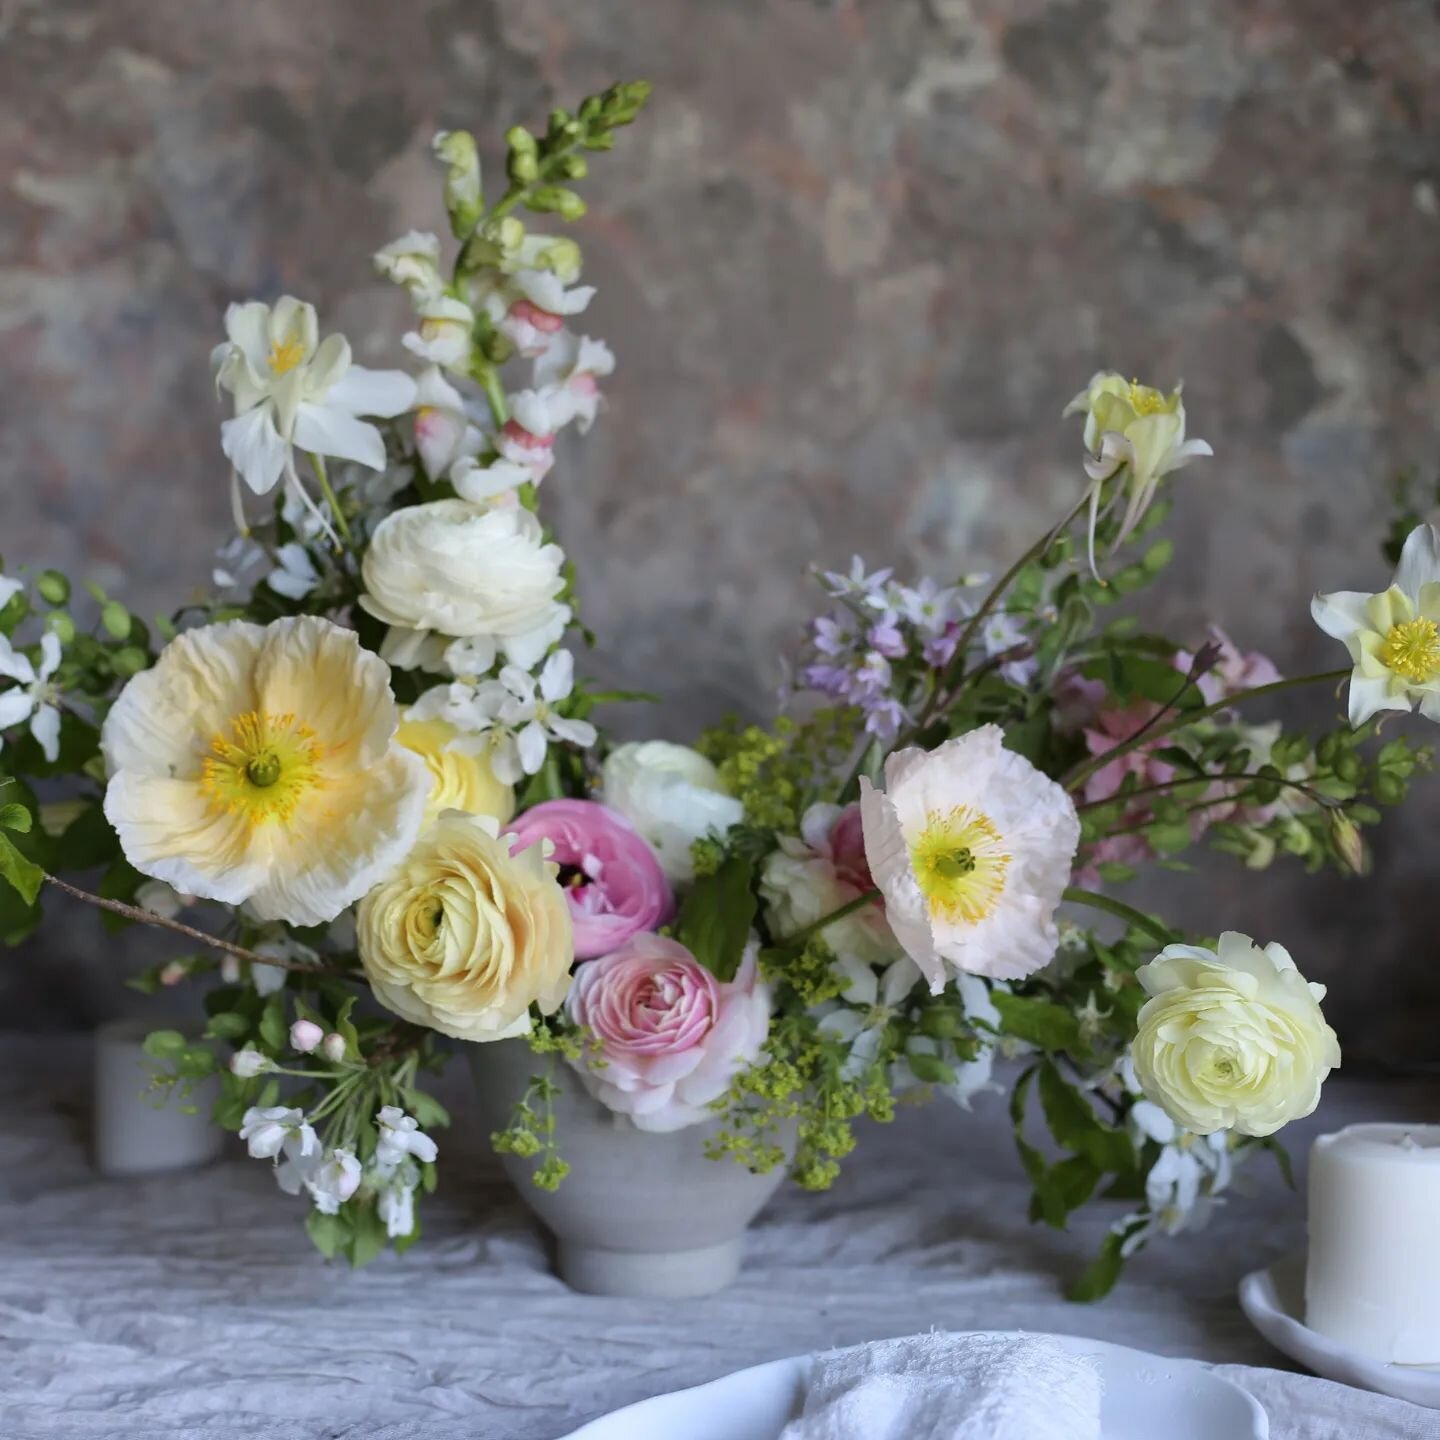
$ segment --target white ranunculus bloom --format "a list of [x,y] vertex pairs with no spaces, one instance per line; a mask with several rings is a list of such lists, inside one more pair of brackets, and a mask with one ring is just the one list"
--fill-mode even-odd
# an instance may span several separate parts
[[1248,936],[1226,931],[1215,949],[1171,944],[1136,974],[1150,998],[1140,1011],[1132,1051],[1134,1070],[1141,1091],[1181,1126],[1202,1135],[1226,1129],[1261,1138],[1314,1111],[1326,1076],[1341,1063],[1338,1041],[1319,1008],[1325,987],[1306,982],[1287,951],[1276,942],[1261,948]]
[[238,621],[198,628],[172,640],[152,668],[130,679],[103,724],[102,747],[109,771],[104,810],[132,866],[187,893],[233,905],[245,903],[254,919],[310,926],[330,920],[369,890],[406,854],[419,832],[431,782],[424,761],[397,743],[398,715],[384,661],[360,647],[357,636],[321,618],[301,615],[262,626]]
[[1063,789],[1019,755],[1004,749],[1000,727],[988,724],[927,753],[914,748],[892,753],[886,762],[884,792],[861,778],[861,806],[866,856],[893,933],[939,993],[950,973],[968,972],[995,978],[1022,978],[1049,962],[1059,941],[1054,915],[1068,881],[1081,827],[1072,801]]
[[1378,594],[1338,592],[1313,597],[1311,614],[1322,631],[1344,642],[1354,664],[1349,688],[1349,720],[1357,728],[1381,710],[1410,710],[1418,703],[1422,716],[1440,721],[1440,534],[1433,525],[1421,524],[1409,534],[1389,589]]
[[534,514],[520,507],[485,509],[456,498],[398,509],[378,525],[364,560],[362,574],[366,591],[359,602],[371,615],[394,627],[458,638],[495,637],[512,662],[527,667],[536,663],[563,630],[571,612],[556,599],[564,587],[562,550],[544,539],[542,524]]
[[273,308],[259,301],[229,306],[225,319],[228,340],[213,351],[217,386],[233,394],[236,416],[222,424],[222,449],[237,473],[255,494],[267,494],[284,474],[296,480],[292,449],[353,461],[379,471],[387,461],[381,431],[360,417],[393,417],[412,408],[416,383],[404,372],[371,370],[352,364],[349,342],[338,333],[319,340],[315,308],[286,295]]
[[38,666],[22,653],[14,649],[9,639],[0,634],[0,675],[16,681],[16,687],[0,692],[0,732],[28,721],[28,728],[48,761],[53,763],[59,756],[60,713],[57,707],[58,689],[52,680],[61,662],[62,650],[60,639],[53,631],[46,631],[41,640],[41,657]]
[[602,800],[623,815],[653,847],[670,882],[683,884],[695,879],[691,850],[694,841],[708,835],[721,837],[744,817],[742,803],[726,792],[714,764],[688,746],[657,740],[619,745],[606,759],[602,774]]

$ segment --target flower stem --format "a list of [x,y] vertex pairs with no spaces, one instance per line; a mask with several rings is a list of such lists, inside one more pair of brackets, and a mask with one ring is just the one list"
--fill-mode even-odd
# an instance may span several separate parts
[[1236,781],[1259,781],[1299,791],[1321,808],[1333,807],[1339,803],[1304,784],[1277,776],[1268,776],[1255,772],[1220,772],[1214,774],[1196,775],[1116,793],[1103,799],[1084,801],[1076,806],[1077,812],[1081,813],[1111,805],[1124,805],[1133,799],[1180,789],[1187,786]]
[[310,975],[348,975],[352,972],[330,967],[322,967],[262,954],[144,908],[93,894],[45,871],[44,881],[76,899],[136,922],[170,930],[210,948],[251,962]]
[[1162,725],[1152,726],[1149,722],[1125,740],[1077,765],[1061,780],[1065,790],[1074,791],[1096,772],[1114,760],[1145,744],[1228,709],[1245,700],[1306,685],[1339,681],[1351,673],[1350,667],[1282,680],[1239,692],[1205,707],[1184,712]]
[[781,945],[790,946],[808,940],[811,936],[835,922],[873,902],[880,897],[880,891],[875,887],[862,893],[813,923],[781,939]]
[[310,453],[309,457],[317,478],[323,497],[328,503],[335,520],[337,530],[347,544],[353,543],[348,523],[329,481],[324,458],[317,453]]
[[1065,889],[1062,895],[1063,900],[1105,912],[1124,920],[1131,926],[1144,931],[1165,945],[1173,943],[1176,936],[1163,925],[1133,907],[1103,894],[1072,886]]

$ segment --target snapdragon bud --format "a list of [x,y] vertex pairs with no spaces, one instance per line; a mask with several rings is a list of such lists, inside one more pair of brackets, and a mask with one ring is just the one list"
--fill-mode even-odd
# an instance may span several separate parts
[[345,1060],[347,1052],[346,1040],[341,1034],[333,1032],[325,1036],[321,1046],[322,1053],[326,1059],[333,1063],[339,1063]]
[[229,1068],[238,1077],[248,1079],[267,1072],[274,1068],[271,1060],[259,1051],[249,1045],[232,1055]]
[[296,1021],[290,1028],[289,1037],[292,1048],[301,1054],[307,1054],[315,1050],[325,1038],[325,1031],[312,1021],[302,1019]]
[[457,238],[464,239],[473,231],[484,210],[480,163],[474,137],[467,131],[445,132],[436,133],[433,143],[434,152],[448,167],[444,188],[444,198],[453,231]]

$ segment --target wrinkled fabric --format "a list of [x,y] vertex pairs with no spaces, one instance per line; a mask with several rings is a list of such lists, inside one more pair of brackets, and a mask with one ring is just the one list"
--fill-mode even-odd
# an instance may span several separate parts
[[[980,1099],[972,1115],[943,1104],[902,1112],[893,1127],[868,1127],[834,1191],[814,1197],[786,1188],[754,1226],[741,1279],[725,1293],[700,1301],[611,1300],[571,1293],[552,1275],[541,1235],[486,1153],[458,1064],[441,1090],[457,1124],[441,1134],[441,1191],[424,1205],[422,1243],[355,1274],[319,1259],[303,1233],[304,1199],[281,1194],[265,1163],[234,1153],[208,1169],[135,1181],[99,1181],[87,1163],[88,1040],[0,1037],[0,1437],[10,1440],[556,1440],[589,1419],[650,1395],[702,1382],[771,1359],[937,1328],[1063,1331],[1220,1363],[1270,1409],[1273,1440],[1435,1440],[1440,1413],[1280,1371],[1288,1363],[1249,1327],[1233,1298],[1240,1277],[1300,1244],[1304,1209],[1267,1163],[1251,1167],[1256,1196],[1230,1200],[1208,1230],[1142,1254],[1111,1298],[1094,1306],[1067,1305],[1058,1288],[1094,1250],[1112,1213],[1080,1218],[1069,1235],[1025,1224],[1026,1191],[1000,1099]],[[1316,1115],[1286,1134],[1300,1163],[1312,1134],[1358,1120],[1435,1111],[1440,1094],[1336,1077]]]

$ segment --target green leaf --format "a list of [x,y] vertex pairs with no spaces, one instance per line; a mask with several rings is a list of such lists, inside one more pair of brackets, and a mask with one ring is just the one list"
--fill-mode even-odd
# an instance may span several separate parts
[[1071,1011],[1051,1001],[1011,994],[998,989],[992,991],[991,998],[1000,1014],[1003,1032],[1048,1050],[1063,1051],[1080,1049],[1081,1043],[1078,1022]]
[[346,1059],[358,1060],[362,1053],[359,1033],[351,1017],[359,997],[351,994],[342,1003],[337,1014],[334,1029],[346,1041]]
[[1087,1159],[1102,1172],[1127,1171],[1135,1167],[1136,1159],[1134,1145],[1126,1134],[1103,1123],[1085,1098],[1062,1077],[1058,1069],[1048,1059],[1039,1070],[1039,1093],[1047,1124],[1057,1142]]
[[148,1034],[143,1044],[143,1050],[146,1055],[158,1061],[171,1061],[180,1056],[187,1048],[186,1036],[175,1030],[158,1030]]
[[423,1129],[449,1127],[451,1120],[448,1111],[439,1101],[425,1092],[413,1088],[407,1095],[407,1108]]
[[325,1214],[313,1207],[306,1219],[306,1230],[313,1244],[327,1260],[332,1259],[350,1242],[351,1237],[348,1213],[343,1210],[335,1214]]
[[727,982],[733,979],[738,970],[757,906],[752,887],[754,861],[738,856],[731,856],[712,874],[698,879],[683,904],[675,925],[676,938],[689,949],[696,959],[721,981]]
[[1080,1303],[1091,1303],[1106,1296],[1117,1282],[1125,1263],[1122,1251],[1124,1236],[1112,1232],[1105,1240],[1097,1257],[1066,1291],[1067,1300]]
[[21,804],[12,802],[0,806],[0,827],[22,833],[27,833],[32,829],[33,817],[29,809]]
[[288,1043],[288,1026],[286,1020],[285,998],[283,990],[268,997],[258,1028],[261,1039],[274,1051],[283,1051]]
[[33,906],[44,881],[44,870],[21,854],[7,834],[0,834],[0,877],[9,882],[27,907]]
[[97,802],[83,811],[67,826],[56,848],[67,870],[89,869],[109,864],[121,854],[118,836],[105,817],[101,804]]
[[351,1219],[353,1232],[348,1251],[348,1257],[352,1266],[358,1269],[371,1262],[386,1248],[388,1237],[385,1225],[380,1219],[372,1203],[353,1208]]
[[953,1084],[957,1078],[955,1071],[933,1054],[906,1052],[905,1060],[913,1074],[923,1083],[942,1085]]
[[1144,569],[1149,575],[1156,575],[1170,563],[1174,553],[1174,542],[1167,538],[1158,541],[1145,552],[1141,562]]
[[253,1023],[247,1016],[233,1012],[223,1012],[211,1016],[205,1032],[208,1036],[226,1040],[238,1040],[249,1034]]
[[116,601],[108,601],[103,605],[101,613],[101,622],[106,631],[114,638],[122,641],[128,638],[132,624],[130,615],[125,606]]

